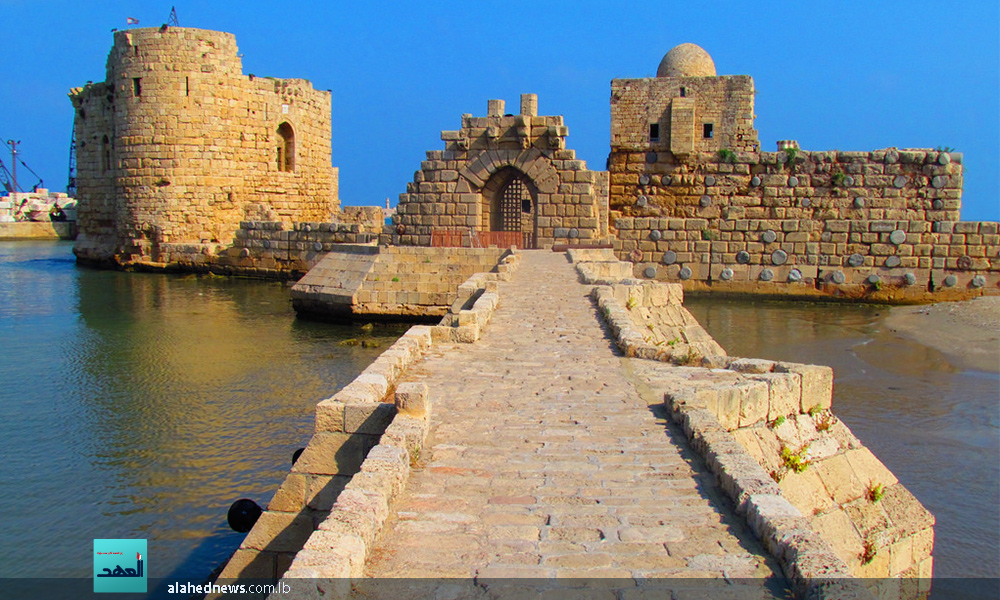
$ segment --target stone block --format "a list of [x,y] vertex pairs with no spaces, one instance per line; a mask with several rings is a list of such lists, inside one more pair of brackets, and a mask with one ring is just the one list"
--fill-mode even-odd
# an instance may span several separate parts
[[821,409],[829,409],[832,404],[833,370],[826,366],[779,362],[775,366],[775,372],[782,373],[794,373],[800,375],[802,388],[800,410],[803,414],[818,406]]
[[331,398],[320,402],[316,405],[315,432],[344,432],[344,404]]
[[305,505],[306,490],[308,486],[307,475],[299,473],[289,473],[284,480],[267,506],[268,511],[299,512]]
[[305,503],[310,509],[322,511],[329,511],[333,506],[337,498],[350,480],[349,476],[337,475],[332,476],[310,475],[308,481],[308,485],[305,496]]
[[[816,516],[811,521],[811,525],[834,550],[840,557],[858,557],[863,549],[863,539],[846,513],[842,510],[836,508]],[[848,558],[844,560],[853,568],[855,562],[860,563],[860,559],[852,560]]]
[[399,385],[396,390],[394,399],[396,408],[399,412],[415,416],[422,416],[426,414],[428,409],[428,388],[426,384],[422,382],[407,382]]
[[739,427],[748,427],[762,421],[767,418],[769,401],[769,391],[767,383],[762,381],[751,380],[742,383],[743,392],[740,399],[740,404]]
[[833,502],[822,481],[814,469],[808,468],[801,473],[787,472],[778,484],[784,496],[806,516],[809,517],[830,507]]
[[245,539],[241,547],[246,549],[267,550],[274,552],[297,552],[313,532],[313,523],[311,515],[304,513],[292,513],[265,511],[260,517]]
[[842,454],[830,457],[815,464],[814,467],[824,486],[837,504],[845,504],[864,496],[866,492],[866,484],[857,478],[846,457]]
[[330,433],[323,432],[314,434],[308,445],[292,468],[292,472],[331,475],[339,474],[350,475],[357,472],[363,459],[366,448],[364,436],[344,433]]
[[754,377],[767,383],[769,395],[767,421],[773,421],[780,416],[788,416],[799,412],[801,405],[801,375],[794,373],[765,373]]
[[855,449],[851,449],[843,454],[852,468],[857,478],[867,487],[880,484],[886,487],[896,484],[898,480],[894,475],[869,449],[863,447]]
[[892,544],[887,548],[889,553],[889,575],[893,577],[898,577],[911,568],[915,564],[913,560],[913,551],[912,537],[906,537]]
[[776,363],[770,360],[747,358],[734,358],[729,361],[727,368],[731,370],[743,373],[770,373]]
[[359,403],[346,405],[344,413],[344,427],[346,433],[381,435],[392,420],[396,413],[396,406],[392,403]]

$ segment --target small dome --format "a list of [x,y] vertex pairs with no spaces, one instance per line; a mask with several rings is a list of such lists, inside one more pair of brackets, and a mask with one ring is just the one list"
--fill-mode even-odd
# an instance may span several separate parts
[[716,76],[716,71],[713,59],[705,50],[696,44],[685,43],[675,47],[664,56],[659,65],[657,72],[657,77],[695,77]]

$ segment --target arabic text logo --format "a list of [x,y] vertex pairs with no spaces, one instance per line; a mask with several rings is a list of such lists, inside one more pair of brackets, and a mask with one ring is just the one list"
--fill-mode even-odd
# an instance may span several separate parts
[[147,592],[146,568],[144,559],[147,549],[146,539],[94,539],[94,592]]

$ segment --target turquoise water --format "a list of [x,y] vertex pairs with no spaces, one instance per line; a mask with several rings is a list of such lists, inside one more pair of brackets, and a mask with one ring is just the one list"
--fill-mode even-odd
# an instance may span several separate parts
[[939,352],[893,334],[882,325],[881,319],[890,308],[882,306],[788,302],[723,301],[698,298],[686,300],[684,304],[731,355],[766,358],[832,366],[835,374],[833,411],[877,455],[936,518],[934,576],[950,578],[1000,577],[1000,374],[959,369]]
[[[91,577],[93,538],[144,538],[149,540],[148,576],[200,580],[226,559],[244,537],[226,526],[226,512],[233,501],[246,496],[264,505],[288,471],[292,453],[310,437],[314,404],[347,383],[406,329],[378,327],[371,334],[357,327],[297,321],[284,284],[223,278],[111,272],[77,268],[68,242],[0,242],[0,439],[3,445],[0,478],[4,510],[0,528],[0,577]],[[344,339],[372,336],[381,343],[381,349],[339,345]]]

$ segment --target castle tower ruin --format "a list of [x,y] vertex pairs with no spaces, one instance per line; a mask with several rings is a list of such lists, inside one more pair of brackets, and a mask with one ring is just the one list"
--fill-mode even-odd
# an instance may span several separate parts
[[80,262],[123,267],[158,262],[166,244],[201,244],[207,254],[220,244],[229,245],[240,221],[329,221],[339,210],[337,169],[331,167],[331,93],[314,90],[307,80],[244,76],[234,34],[168,26],[117,31],[106,65],[106,80],[71,90],[78,161],[79,235],[74,250]]

